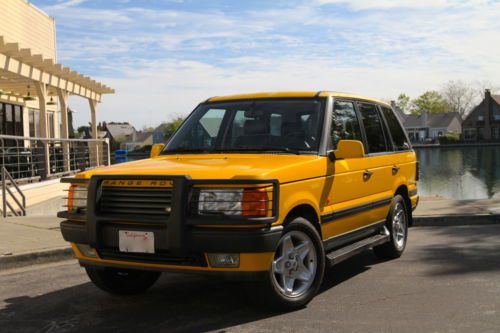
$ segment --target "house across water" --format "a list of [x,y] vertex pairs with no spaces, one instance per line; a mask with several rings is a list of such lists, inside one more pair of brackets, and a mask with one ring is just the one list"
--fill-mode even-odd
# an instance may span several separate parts
[[406,115],[404,119],[403,123],[412,142],[420,142],[437,141],[440,137],[451,134],[459,137],[462,131],[461,122],[462,124],[462,119],[458,112],[436,113],[430,113],[425,112],[420,115]]
[[500,95],[493,95],[489,89],[486,89],[484,98],[480,104],[474,108],[472,112],[467,116],[463,123],[463,139],[466,141],[500,141]]

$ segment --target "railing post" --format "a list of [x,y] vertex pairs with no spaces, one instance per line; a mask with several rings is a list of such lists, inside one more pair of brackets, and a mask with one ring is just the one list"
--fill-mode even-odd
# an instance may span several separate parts
[[[93,139],[96,140],[98,139],[97,116],[96,113],[97,105],[97,101],[92,99],[89,99],[89,103],[91,111],[91,134]],[[94,156],[95,165],[96,167],[100,165],[99,142],[95,141],[92,145],[93,149],[91,149],[91,154],[95,155]],[[91,162],[92,165],[92,156],[90,160]]]
[[4,218],[8,217],[7,216],[7,212],[6,208],[7,204],[6,197],[6,176],[5,171],[6,171],[4,166],[2,166],[2,207],[2,213]]
[[110,166],[111,164],[110,146],[110,142],[109,138],[105,138],[106,149],[107,153],[107,165]]
[[[46,102],[46,84],[38,82],[33,82],[36,89],[39,103],[40,121],[40,136],[43,138],[47,138],[48,136],[47,117]],[[43,150],[42,155],[44,163],[44,171],[41,175],[42,179],[47,179],[50,174],[50,159],[48,141],[42,139]]]
[[69,154],[70,154],[69,142],[66,140],[69,139],[68,114],[68,93],[59,88],[57,89],[58,99],[60,104],[61,120],[61,133],[63,153],[63,163],[64,171],[69,172],[71,168],[70,163],[70,158]]

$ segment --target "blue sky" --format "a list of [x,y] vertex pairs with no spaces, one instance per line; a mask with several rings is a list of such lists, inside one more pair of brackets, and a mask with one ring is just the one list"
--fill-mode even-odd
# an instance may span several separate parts
[[[129,121],[139,128],[145,125],[156,125],[175,116],[188,114],[198,102],[215,95],[268,90],[325,90],[348,91],[386,99],[394,99],[401,91],[416,96],[426,90],[440,88],[447,80],[463,80],[469,82],[487,82],[500,87],[500,2],[496,0],[379,0],[321,0],[301,1],[297,0],[251,1],[155,0],[145,1],[123,0],[31,0],[34,4],[56,19],[59,62],[87,75],[94,77],[116,89],[116,94],[104,97],[99,114],[99,120]],[[69,105],[80,111],[76,117],[77,125],[88,122],[88,107],[80,98],[72,98]]]

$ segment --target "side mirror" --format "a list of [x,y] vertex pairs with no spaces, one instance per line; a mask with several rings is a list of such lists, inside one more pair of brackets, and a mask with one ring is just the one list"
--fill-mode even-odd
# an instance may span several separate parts
[[363,143],[357,140],[340,140],[337,145],[337,150],[335,150],[335,155],[337,159],[362,158],[365,155]]
[[152,158],[158,156],[165,146],[165,144],[154,144],[151,149],[150,157]]

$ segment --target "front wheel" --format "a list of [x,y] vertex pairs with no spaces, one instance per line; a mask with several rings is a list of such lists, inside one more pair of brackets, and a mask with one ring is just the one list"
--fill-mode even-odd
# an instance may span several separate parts
[[386,222],[386,226],[390,233],[390,242],[374,247],[373,250],[376,256],[382,259],[394,259],[400,257],[404,251],[407,243],[408,225],[408,212],[404,198],[400,195],[396,195],[392,201],[390,210]]
[[316,295],[320,287],[323,277],[325,266],[325,256],[321,239],[317,231],[311,223],[303,218],[296,218],[286,226],[277,248],[274,254],[268,277],[263,286],[259,285],[259,291],[256,295],[260,298],[258,302],[262,302],[262,298],[266,299],[271,306],[283,309],[290,310],[296,309],[304,306]]
[[109,268],[99,269],[101,268],[86,268],[86,272],[90,279],[96,286],[105,291],[113,294],[126,295],[138,294],[146,291],[157,281],[161,274],[160,272],[156,272],[136,270]]

